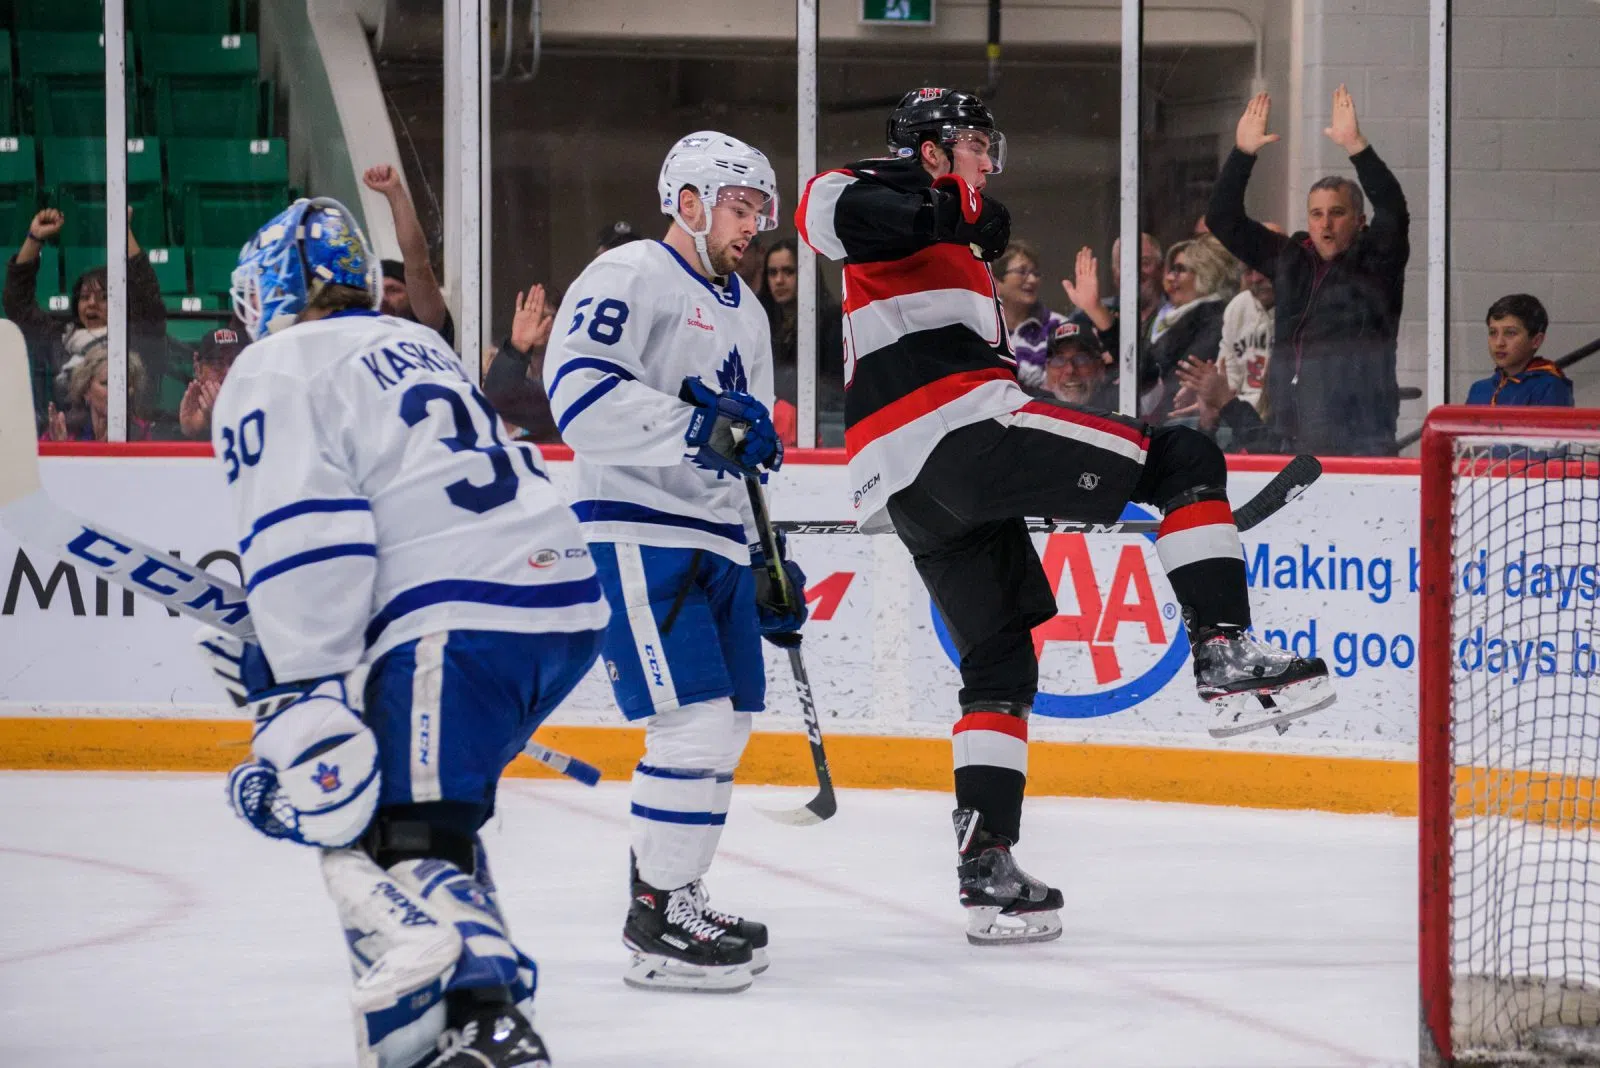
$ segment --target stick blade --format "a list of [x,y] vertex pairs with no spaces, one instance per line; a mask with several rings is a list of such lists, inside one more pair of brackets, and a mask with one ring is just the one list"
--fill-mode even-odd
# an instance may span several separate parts
[[1302,454],[1295,457],[1279,471],[1262,491],[1234,513],[1237,529],[1247,531],[1271,516],[1320,478],[1323,469],[1320,461],[1314,455]]
[[837,813],[837,803],[835,795],[829,790],[819,794],[804,806],[798,809],[774,809],[758,807],[757,811],[776,822],[794,826],[810,826],[823,822]]
[[0,505],[28,496],[40,488],[36,427],[31,376],[25,340],[19,328],[10,320],[0,320]]

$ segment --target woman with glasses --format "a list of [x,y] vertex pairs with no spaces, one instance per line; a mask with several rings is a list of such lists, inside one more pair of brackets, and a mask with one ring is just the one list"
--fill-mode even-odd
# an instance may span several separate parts
[[1156,423],[1168,419],[1178,388],[1177,367],[1187,357],[1213,362],[1219,355],[1224,309],[1237,287],[1239,264],[1210,234],[1175,244],[1166,253],[1163,287],[1167,300],[1149,326],[1149,349],[1140,359],[1140,415]]
[[996,293],[1000,300],[1010,345],[1017,361],[1017,378],[1023,387],[1036,395],[1045,395],[1045,368],[1050,339],[1056,327],[1066,322],[1066,317],[1047,308],[1039,298],[1039,288],[1042,280],[1038,254],[1032,245],[1024,241],[1012,240],[992,266]]

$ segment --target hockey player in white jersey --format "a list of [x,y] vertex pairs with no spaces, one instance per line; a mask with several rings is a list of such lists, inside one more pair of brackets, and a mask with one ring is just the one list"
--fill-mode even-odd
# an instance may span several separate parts
[[252,757],[229,776],[229,796],[237,813],[265,835],[315,847],[349,947],[358,1062],[363,1068],[530,1068],[551,1063],[530,1019],[537,969],[510,940],[477,832],[493,810],[497,780],[534,730],[593,665],[609,612],[580,530],[531,446],[504,443],[493,411],[439,335],[424,326],[377,313],[377,263],[348,210],[333,200],[298,200],[246,245],[234,277],[234,303],[253,341],[233,366],[214,408],[213,444],[224,471],[259,646],[213,635],[203,645],[219,675],[255,715]]
[[[729,807],[733,778],[765,690],[761,635],[798,629],[806,612],[770,607],[783,598],[765,587],[744,477],[780,466],[783,451],[772,423],[773,375],[769,329],[761,306],[733,271],[753,235],[776,225],[776,176],[759,150],[709,130],[684,137],[668,152],[658,180],[660,210],[672,218],[665,240],[632,242],[597,257],[566,291],[545,365],[545,384],[563,439],[576,453],[575,507],[614,612],[602,652],[617,702],[628,720],[645,719],[646,751],[633,776],[631,812],[634,871],[623,942],[634,952],[624,980],[639,987],[717,991],[743,990],[766,964],[766,927],[710,908],[704,883]],[[804,590],[804,574],[785,560],[794,590]]]

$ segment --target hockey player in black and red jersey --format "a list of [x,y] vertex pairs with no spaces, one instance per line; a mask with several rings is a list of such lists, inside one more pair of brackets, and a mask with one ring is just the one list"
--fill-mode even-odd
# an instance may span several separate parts
[[1056,600],[1021,517],[1037,516],[1106,522],[1118,519],[1129,500],[1156,505],[1163,514],[1156,550],[1185,615],[1200,695],[1220,714],[1219,736],[1281,723],[1330,705],[1334,696],[1323,660],[1303,659],[1252,639],[1243,550],[1226,493],[1227,468],[1219,448],[1200,432],[1183,426],[1149,426],[1113,414],[1033,399],[1020,388],[987,264],[1003,253],[1010,236],[1009,214],[984,188],[1005,163],[1005,140],[987,106],[968,92],[926,87],[907,94],[887,122],[891,158],[866,160],[817,175],[809,183],[795,216],[800,234],[817,252],[844,263],[846,446],[858,520],[866,532],[895,531],[909,550],[960,655],[960,715],[953,732],[959,885],[972,943],[1042,942],[1060,936],[1061,893],[1022,871],[1010,853],[1019,836],[1027,763],[1027,722],[1039,680],[1031,630],[1057,614]]

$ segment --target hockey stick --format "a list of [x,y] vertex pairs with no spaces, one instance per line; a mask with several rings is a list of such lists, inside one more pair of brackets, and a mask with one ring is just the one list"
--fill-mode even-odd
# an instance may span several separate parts
[[[801,652],[802,635],[798,632],[764,636],[770,641],[787,651],[803,715],[819,790],[816,796],[799,809],[790,810],[758,809],[763,814],[776,821],[798,826],[816,824],[831,818],[837,810],[836,797],[827,760],[812,690]],[[768,574],[779,590],[785,605],[795,605],[797,593],[790,584],[781,559],[777,538],[758,479],[748,475],[745,479],[755,524],[765,558]]]
[[[0,523],[26,543],[187,616],[247,641],[255,637],[244,590],[180,559],[97,524],[88,523],[59,507],[41,487],[25,342],[15,324],[0,319]],[[591,786],[600,780],[600,772],[594,766],[530,741],[523,753],[568,777]]]
[[[1234,512],[1235,525],[1242,532],[1247,531],[1269,518],[1316,481],[1322,473],[1322,466],[1314,455],[1302,454],[1292,458],[1258,493]],[[1136,519],[1099,523],[1062,519],[1026,519],[1029,533],[1076,533],[1100,535],[1123,534],[1143,535],[1159,532],[1161,519]],[[851,534],[860,532],[855,521],[807,521],[791,520],[773,522],[774,528],[789,534]]]

